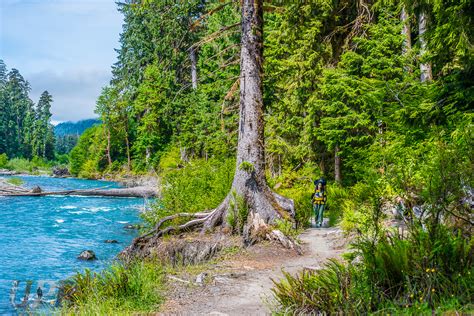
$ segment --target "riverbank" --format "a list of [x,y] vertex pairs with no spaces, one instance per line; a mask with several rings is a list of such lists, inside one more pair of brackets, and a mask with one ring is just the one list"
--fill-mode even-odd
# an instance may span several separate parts
[[[36,298],[36,287],[41,286],[43,290],[43,299],[49,302],[56,299],[55,291],[51,286],[57,286],[61,280],[66,280],[77,272],[83,272],[86,268],[96,272],[106,269],[115,262],[116,256],[137,234],[136,229],[126,229],[126,226],[134,225],[140,221],[140,214],[145,205],[143,198],[121,198],[68,196],[23,197],[0,197],[2,204],[1,211],[2,217],[0,233],[0,298],[0,315],[9,314],[14,312],[9,301],[9,295],[13,280],[20,280],[16,303],[22,300],[27,280],[33,281],[30,299]],[[116,184],[102,181],[62,178],[28,176],[23,178],[25,188],[39,186],[49,191],[64,189],[92,189],[107,187],[113,188],[120,187]],[[76,259],[83,250],[91,250],[96,254],[97,260],[83,261]],[[105,241],[117,241],[112,243]]]
[[[134,185],[130,185],[125,187],[111,188],[105,186],[101,188],[87,189],[78,189],[62,188],[58,190],[47,190],[38,185],[31,187],[26,187],[21,185],[23,181],[20,177],[13,177],[8,180],[4,180],[0,179],[0,196],[20,197],[35,196],[66,196],[70,195],[85,196],[116,197],[137,197],[152,198],[158,196],[158,192],[155,186],[151,184],[150,179],[144,180],[141,182],[135,182]],[[19,180],[14,182],[9,180]]]
[[[281,243],[268,241],[246,247],[242,244],[240,236],[230,235],[202,235],[198,233],[170,237],[157,247],[157,257],[153,259],[133,261],[126,266],[115,266],[107,270],[93,282],[85,282],[85,276],[77,277],[75,285],[77,293],[85,293],[76,296],[74,305],[63,308],[61,312],[68,315],[113,314],[133,315],[142,313],[146,314],[207,315],[267,315],[276,307],[271,297],[272,280],[277,281],[284,277],[283,270],[293,275],[304,269],[315,270],[321,268],[330,258],[340,258],[345,249],[345,245],[341,230],[337,228],[306,229],[299,237],[303,253],[282,247]],[[191,257],[183,254],[200,253],[209,245],[220,241],[219,249],[209,258],[192,262]],[[183,245],[187,250],[180,256]],[[92,297],[86,293],[96,293]]]

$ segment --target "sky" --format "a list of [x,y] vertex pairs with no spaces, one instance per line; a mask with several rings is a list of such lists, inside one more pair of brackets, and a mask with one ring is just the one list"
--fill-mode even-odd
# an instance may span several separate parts
[[8,69],[16,68],[31,85],[30,97],[36,104],[41,93],[46,90],[53,96],[52,113],[52,122],[75,121],[98,116],[94,112],[96,100],[102,89],[111,79],[111,66],[116,60],[117,55],[114,49],[120,47],[118,42],[123,22],[121,14],[117,11],[115,0],[0,0],[0,57],[5,63]]

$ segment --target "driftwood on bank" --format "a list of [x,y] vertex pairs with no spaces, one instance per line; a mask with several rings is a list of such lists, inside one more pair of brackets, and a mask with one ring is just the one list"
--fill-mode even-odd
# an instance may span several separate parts
[[31,191],[27,189],[2,182],[0,182],[0,196],[37,196],[60,195],[66,196],[68,195],[91,196],[116,197],[157,197],[157,190],[154,188],[142,186],[141,187],[121,188],[106,189],[102,188],[98,189],[81,189],[57,191],[47,191],[43,192]]

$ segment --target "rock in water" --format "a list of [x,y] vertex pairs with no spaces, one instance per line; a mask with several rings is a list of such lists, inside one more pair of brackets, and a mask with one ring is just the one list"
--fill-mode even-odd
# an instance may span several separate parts
[[70,173],[67,167],[61,168],[63,167],[57,167],[57,166],[52,169],[53,176],[58,177],[66,177],[70,176]]
[[138,230],[142,228],[143,226],[139,224],[128,224],[124,226],[124,229],[131,230]]
[[81,252],[77,259],[87,261],[96,260],[97,258],[95,254],[92,250],[86,250],[82,252]]
[[39,186],[35,186],[31,191],[33,193],[41,193],[42,191],[42,190]]
[[109,239],[104,241],[106,243],[114,244],[118,243],[118,241],[113,239]]

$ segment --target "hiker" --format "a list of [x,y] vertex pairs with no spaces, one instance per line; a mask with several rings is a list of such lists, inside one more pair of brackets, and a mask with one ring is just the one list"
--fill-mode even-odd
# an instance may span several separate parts
[[327,197],[325,189],[326,181],[322,178],[314,182],[315,186],[315,190],[312,196],[312,201],[315,218],[316,227],[321,227],[323,222],[323,218],[325,206],[327,199]]

